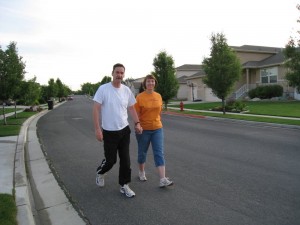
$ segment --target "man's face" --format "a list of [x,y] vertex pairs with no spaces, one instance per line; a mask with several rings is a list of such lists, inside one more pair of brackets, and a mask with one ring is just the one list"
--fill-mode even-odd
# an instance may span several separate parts
[[113,80],[116,80],[121,82],[123,80],[125,72],[125,69],[122,67],[116,67],[113,72],[112,74],[113,78]]

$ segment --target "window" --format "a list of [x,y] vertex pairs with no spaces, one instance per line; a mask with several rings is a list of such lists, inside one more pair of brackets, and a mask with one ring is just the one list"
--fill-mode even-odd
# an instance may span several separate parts
[[278,73],[278,67],[274,67],[270,68],[265,68],[260,70],[261,82],[262,83],[266,84],[267,83],[277,83]]

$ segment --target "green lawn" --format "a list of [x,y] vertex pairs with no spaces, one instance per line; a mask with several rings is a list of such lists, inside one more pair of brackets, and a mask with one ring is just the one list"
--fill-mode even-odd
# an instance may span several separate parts
[[[5,107],[4,110],[5,113],[10,113],[15,111],[15,108],[9,108]],[[17,109],[16,107],[17,111],[22,110],[24,110],[24,108],[21,108],[17,107]],[[1,107],[0,114],[3,115],[3,107]]]
[[5,194],[0,194],[0,224],[3,225],[16,225],[17,223],[17,210],[14,196],[13,195]]
[[[293,117],[300,118],[300,101],[263,101],[255,102],[247,101],[246,104],[248,110],[247,114],[254,114],[259,116],[248,116],[243,114],[224,114],[226,115],[221,114],[217,114],[212,112],[208,112],[211,109],[218,106],[221,106],[221,102],[206,103],[202,102],[190,104],[185,104],[184,109],[206,110],[207,112],[193,112],[186,110],[182,112],[178,111],[180,113],[191,114],[195,114],[214,117],[218,117],[231,119],[253,121],[262,122],[283,124],[300,126],[300,120],[295,120],[275,118],[269,118],[261,117],[258,115],[267,115],[287,117]],[[171,105],[179,108],[179,104]]]
[[4,120],[0,120],[0,137],[9,136],[15,136],[19,135],[19,132],[22,125],[28,118],[37,113],[38,112],[22,112],[17,114],[17,118],[14,118],[14,115],[6,118],[7,124],[8,125],[4,125]]
[[[296,117],[300,118],[300,101],[261,101],[257,102],[247,101],[245,103],[249,112],[247,112],[248,114],[267,115],[279,116],[290,117]],[[221,102],[215,102],[213,103],[200,103],[188,104],[184,105],[184,108],[189,109],[205,110],[209,110],[217,106],[221,106]],[[179,104],[175,106],[179,108]]]

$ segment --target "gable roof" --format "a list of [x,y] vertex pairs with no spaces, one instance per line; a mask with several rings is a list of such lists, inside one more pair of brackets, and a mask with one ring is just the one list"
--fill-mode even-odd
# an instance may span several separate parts
[[[284,56],[283,52],[284,48],[274,47],[257,46],[251,45],[244,45],[242,46],[230,46],[234,51],[239,52],[260,53],[272,54],[272,55],[260,61],[251,61],[245,62],[242,66],[244,69],[249,68],[261,68],[271,66],[282,65],[284,62]],[[196,73],[184,78],[185,79],[191,79],[205,75],[202,65],[198,64],[185,64],[176,68],[176,71],[196,71]]]
[[177,67],[176,70],[179,71],[183,70],[184,71],[198,71],[202,69],[202,65],[198,64],[184,64],[184,65]]
[[183,76],[182,76],[178,78],[177,79],[178,83],[184,83],[185,85],[186,81],[186,78],[189,77],[185,75]]
[[205,70],[201,70],[196,73],[188,77],[187,80],[190,79],[192,79],[202,77],[206,75],[207,74],[203,71]]
[[282,51],[280,51],[280,52],[265,59],[260,61],[249,61],[243,64],[242,67],[245,68],[260,68],[268,66],[282,65],[284,62],[284,56]]
[[230,46],[234,51],[241,52],[251,52],[268,53],[276,54],[283,51],[281,50],[284,48],[274,47],[257,46],[249,45],[245,45],[241,46]]

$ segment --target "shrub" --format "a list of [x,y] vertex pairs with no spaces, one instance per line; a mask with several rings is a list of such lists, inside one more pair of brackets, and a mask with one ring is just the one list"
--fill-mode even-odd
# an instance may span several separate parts
[[[225,110],[225,111],[230,112],[241,112],[245,111],[247,107],[245,103],[246,102],[241,101],[237,101],[233,99],[230,99],[226,101]],[[222,106],[218,106],[211,109],[214,111],[221,111],[223,110]]]
[[246,106],[245,102],[241,101],[237,101],[232,99],[230,101],[229,99],[226,103],[226,107],[224,108],[229,111],[236,112],[241,112],[246,110]]
[[268,99],[274,97],[278,97],[282,96],[283,92],[283,87],[279,85],[268,85],[266,86],[259,86],[254,89],[250,90],[248,93],[249,98],[254,99],[252,98]]

